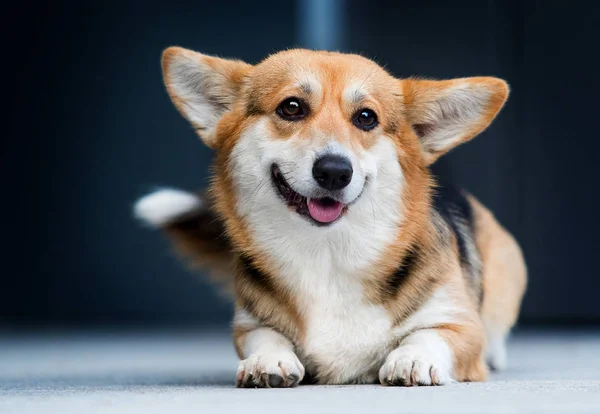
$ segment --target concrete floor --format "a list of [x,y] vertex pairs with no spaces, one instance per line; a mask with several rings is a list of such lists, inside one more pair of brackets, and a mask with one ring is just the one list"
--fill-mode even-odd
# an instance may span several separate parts
[[461,384],[439,387],[397,388],[377,386],[303,386],[293,389],[274,389],[270,390],[236,389],[232,386],[237,362],[229,337],[225,334],[178,332],[147,333],[130,331],[126,333],[114,333],[0,335],[0,413],[199,413],[224,412],[263,413],[273,410],[285,410],[286,414],[314,412],[346,412],[467,413],[600,413],[600,333],[566,332],[525,332],[515,334],[509,346],[509,370],[493,375],[489,382]]

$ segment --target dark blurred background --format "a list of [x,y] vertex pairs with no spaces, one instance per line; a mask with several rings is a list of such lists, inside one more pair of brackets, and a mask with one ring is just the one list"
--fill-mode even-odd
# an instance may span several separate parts
[[145,229],[132,219],[132,202],[156,186],[168,185],[191,189],[205,186],[211,155],[173,107],[163,87],[159,61],[164,47],[178,45],[207,53],[255,62],[280,49],[299,46],[357,52],[372,58],[398,76],[416,75],[439,78],[487,75],[504,77],[512,86],[510,101],[489,130],[440,161],[434,171],[457,181],[478,196],[516,236],[524,249],[531,276],[521,318],[521,324],[592,324],[600,322],[598,255],[600,224],[598,217],[597,165],[600,160],[600,140],[597,133],[598,63],[600,3],[577,1],[374,1],[336,0],[236,2],[127,0],[118,2],[13,3],[5,12],[2,26],[5,122],[0,159],[2,238],[0,277],[0,324],[7,326],[122,324],[183,324],[227,326],[232,308],[211,286],[185,269],[172,253],[162,235]]

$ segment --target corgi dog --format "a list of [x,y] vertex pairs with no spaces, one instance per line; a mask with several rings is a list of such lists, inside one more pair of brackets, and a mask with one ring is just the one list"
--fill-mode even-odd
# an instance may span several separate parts
[[453,382],[486,380],[489,369],[503,369],[506,364],[506,338],[516,321],[526,286],[526,266],[518,243],[473,195],[437,181],[428,168],[444,153],[484,131],[502,108],[510,91],[506,82],[489,76],[445,80],[397,79],[373,61],[358,55],[296,49],[279,52],[254,65],[171,46],[161,56],[164,81],[170,98],[207,146],[215,150],[212,182],[207,193],[195,193],[165,188],[141,198],[134,207],[136,217],[166,232],[179,252],[206,271],[234,297],[233,342],[240,360],[237,372],[237,387],[292,387],[301,383],[326,384],[441,385]]

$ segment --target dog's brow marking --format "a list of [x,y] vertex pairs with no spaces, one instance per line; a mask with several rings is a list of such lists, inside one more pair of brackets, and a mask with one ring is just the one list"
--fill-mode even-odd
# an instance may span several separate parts
[[306,95],[310,95],[313,93],[313,89],[311,84],[307,81],[303,81],[301,82],[300,83],[300,88]]
[[319,75],[311,70],[308,71],[296,72],[292,66],[288,62],[289,75],[296,81],[295,86],[300,89],[300,91],[308,96],[313,95],[320,95],[322,92],[322,88]]
[[354,104],[358,104],[365,100],[366,96],[365,94],[358,89],[356,89],[353,94],[352,97],[352,103]]
[[353,82],[344,89],[343,93],[343,97],[344,101],[349,103],[352,105],[358,105],[366,99],[367,99],[368,93],[363,89],[361,84],[358,84]]

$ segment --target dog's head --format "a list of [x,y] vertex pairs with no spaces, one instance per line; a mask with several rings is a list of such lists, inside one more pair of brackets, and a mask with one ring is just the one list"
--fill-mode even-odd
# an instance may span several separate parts
[[383,243],[390,241],[401,223],[421,204],[426,204],[429,182],[427,167],[448,150],[472,138],[487,127],[505,102],[508,92],[507,84],[500,79],[484,77],[438,81],[395,78],[374,62],[357,55],[301,50],[290,50],[275,54],[256,65],[208,56],[180,48],[168,48],[163,55],[163,70],[167,89],[175,105],[196,130],[206,145],[217,150],[216,184],[221,212],[232,215],[264,244],[286,232],[299,239],[305,234],[355,231],[379,239]]

